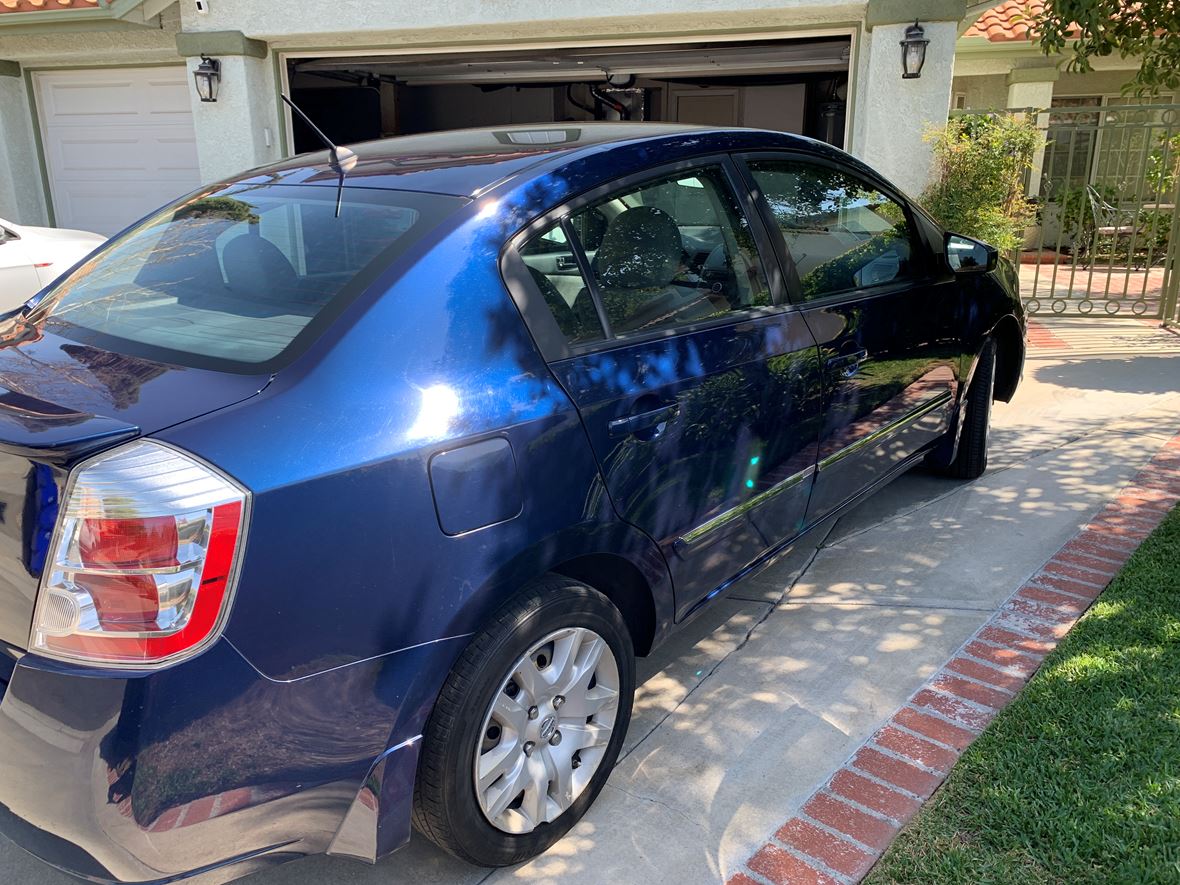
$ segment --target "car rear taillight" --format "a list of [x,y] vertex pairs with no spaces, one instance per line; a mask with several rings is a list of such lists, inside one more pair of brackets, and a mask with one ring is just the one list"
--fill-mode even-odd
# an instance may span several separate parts
[[217,638],[227,617],[242,547],[250,494],[226,476],[183,452],[153,441],[137,441],[82,463],[71,476],[43,575],[32,628],[31,650],[54,658],[116,666],[141,666],[168,663],[199,652]]

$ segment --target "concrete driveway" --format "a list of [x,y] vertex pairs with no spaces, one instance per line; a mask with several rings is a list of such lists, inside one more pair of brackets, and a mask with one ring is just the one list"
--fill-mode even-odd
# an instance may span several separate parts
[[[995,407],[990,468],[980,480],[962,485],[915,470],[834,523],[817,530],[773,568],[739,586],[657,655],[640,663],[640,687],[624,757],[588,817],[548,854],[522,867],[488,872],[454,861],[420,839],[375,867],[317,857],[255,875],[249,885],[444,883],[718,882],[741,863],[1053,553],[1180,429],[1180,339],[1133,320],[1076,320],[1043,323],[1015,403]],[[0,882],[59,885],[70,882],[5,843],[0,845]]]

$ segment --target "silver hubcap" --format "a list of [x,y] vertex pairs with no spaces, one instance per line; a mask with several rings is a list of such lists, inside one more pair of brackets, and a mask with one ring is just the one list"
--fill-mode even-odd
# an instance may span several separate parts
[[506,833],[523,834],[559,817],[586,788],[603,759],[615,725],[618,709],[619,667],[607,642],[593,630],[569,627],[549,634],[519,659],[504,680],[486,712],[474,756],[474,778],[476,793],[482,812],[490,823]]

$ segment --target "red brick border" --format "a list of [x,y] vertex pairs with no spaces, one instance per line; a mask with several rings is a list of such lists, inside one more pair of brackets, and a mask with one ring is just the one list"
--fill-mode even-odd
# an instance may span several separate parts
[[1180,500],[1180,437],[1169,441],[1116,497],[1014,593],[959,651],[850,757],[823,787],[728,879],[727,885],[802,885],[808,883],[851,885],[864,877],[902,827],[941,784],[963,751],[1025,684],[1043,660],[1104,589],[1132,553]]

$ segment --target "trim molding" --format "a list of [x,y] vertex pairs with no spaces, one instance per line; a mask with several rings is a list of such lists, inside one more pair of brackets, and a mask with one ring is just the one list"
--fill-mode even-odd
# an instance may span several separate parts
[[207,32],[181,32],[176,34],[176,42],[178,53],[181,57],[218,56],[243,56],[264,59],[270,53],[267,42],[246,37],[241,31],[209,31]]
[[809,466],[803,470],[788,477],[769,489],[722,513],[691,530],[676,540],[674,547],[678,552],[699,545],[710,536],[715,534],[733,521],[751,512],[783,492],[793,488],[812,476],[816,471],[815,466]]
[[967,15],[968,3],[964,0],[869,0],[866,9],[865,26],[868,31],[880,25],[907,24],[917,21],[948,21],[961,22]]
[[892,422],[867,435],[821,460],[818,465],[819,473],[850,455],[891,435],[902,427],[915,421],[951,402],[952,398],[951,392],[945,390],[942,394],[919,406]]
[[1056,66],[1045,65],[1037,67],[1023,68],[1014,68],[1007,74],[1006,84],[1010,86],[1015,84],[1043,82],[1047,83],[1059,81],[1061,70]]

